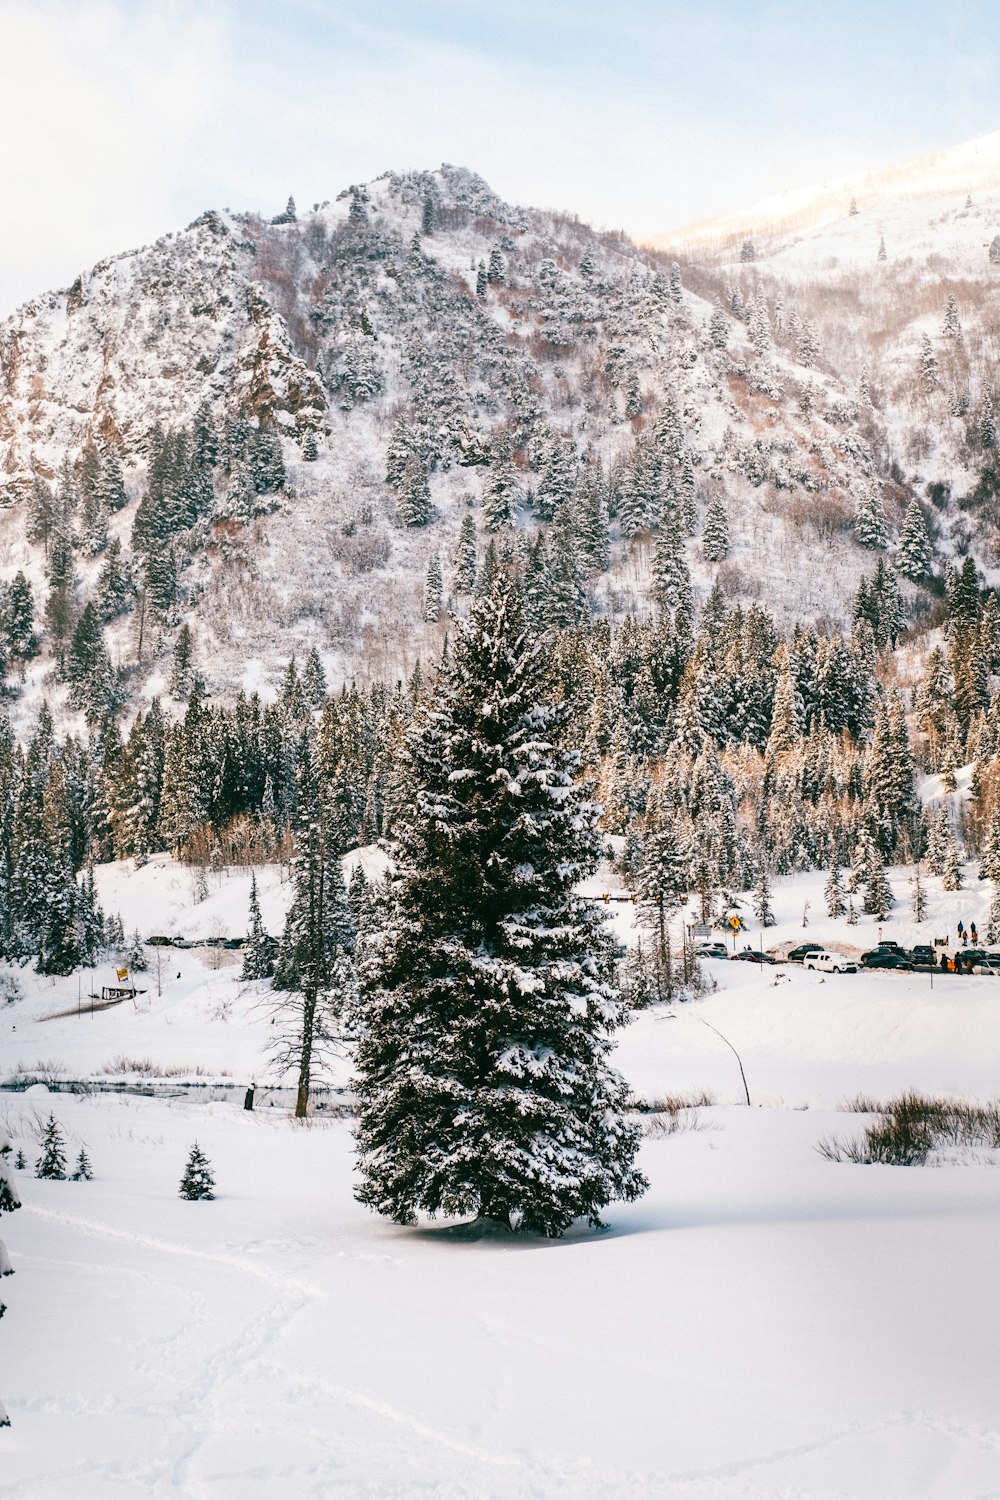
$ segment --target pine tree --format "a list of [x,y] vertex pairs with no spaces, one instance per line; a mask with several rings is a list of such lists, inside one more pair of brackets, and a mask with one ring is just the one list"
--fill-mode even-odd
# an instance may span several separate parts
[[271,977],[273,970],[273,943],[265,931],[261,914],[255,873],[251,874],[247,936],[243,950],[242,977],[244,981],[254,981]]
[[715,495],[709,502],[706,512],[705,523],[702,540],[702,550],[706,559],[715,562],[722,560],[728,555],[730,544],[728,512],[720,495]]
[[887,259],[887,254],[884,237],[880,237],[877,255],[877,262],[885,262]]
[[960,854],[954,836],[949,832],[948,840],[945,847],[942,872],[942,888],[947,891],[956,891],[962,888],[962,871]]
[[845,914],[846,906],[841,867],[839,862],[836,858],[832,865],[824,890],[827,914],[832,919],[837,919]]
[[658,1000],[671,1000],[674,989],[674,964],[671,950],[670,915],[685,899],[690,880],[689,853],[678,833],[676,816],[659,795],[651,794],[635,887],[640,923],[650,931],[653,941],[653,962]]
[[488,282],[494,286],[506,284],[506,272],[504,262],[498,245],[494,245],[491,250],[488,266]]
[[849,894],[847,905],[847,912],[846,921],[849,926],[857,925],[859,919],[857,911],[854,905],[853,899]]
[[191,1149],[179,1187],[179,1194],[183,1199],[191,1201],[215,1199],[215,1182],[210,1163],[196,1141]]
[[180,701],[187,698],[193,685],[194,669],[194,655],[193,638],[189,625],[185,622],[181,627],[174,645],[169,690],[172,696]]
[[911,878],[911,884],[913,892],[912,909],[914,922],[921,923],[926,919],[926,894],[922,878],[921,864],[918,862],[914,867],[914,872]]
[[945,336],[961,341],[962,333],[957,301],[953,293],[949,293],[947,297],[943,326],[943,332]]
[[719,301],[711,314],[709,321],[709,336],[712,346],[717,349],[725,349],[728,343],[729,331],[729,320],[721,303]]
[[488,278],[485,262],[481,259],[478,263],[476,274],[476,296],[479,298],[485,298],[488,288]]
[[1000,887],[994,882],[989,910],[986,935],[986,942],[992,945],[1000,943]]
[[476,528],[474,516],[470,513],[463,517],[457,549],[454,588],[457,594],[471,594],[475,588],[477,564]]
[[981,446],[985,450],[992,449],[996,444],[996,427],[994,407],[989,390],[984,390],[980,406],[979,434]]
[[907,508],[900,537],[900,547],[898,567],[901,574],[913,581],[918,581],[926,576],[930,568],[932,553],[931,545],[922,511],[918,503],[914,498]]
[[66,1180],[66,1164],[65,1141],[61,1128],[51,1112],[40,1139],[42,1154],[36,1163],[35,1177],[41,1179]]
[[13,658],[25,661],[37,651],[37,638],[34,631],[34,606],[31,586],[22,570],[17,571],[6,594],[2,615],[2,623],[9,655]]
[[281,1072],[294,1071],[296,1078],[296,1118],[307,1115],[312,1086],[340,1039],[340,1018],[353,990],[352,954],[354,939],[338,848],[324,815],[314,749],[307,739],[302,746],[297,774],[297,852],[291,868],[294,892],[275,962],[273,988],[286,996],[275,1003],[275,1034],[270,1050],[273,1063]]
[[81,1147],[76,1163],[75,1168],[70,1180],[77,1181],[90,1181],[93,1177],[93,1168],[85,1149]]
[[883,920],[888,916],[893,900],[893,895],[880,854],[873,849],[866,874],[866,881],[864,899],[864,911],[878,920]]
[[758,921],[763,928],[774,926],[776,921],[770,902],[770,876],[766,861],[763,857],[760,861],[757,884],[755,889],[753,910]]
[[887,525],[881,497],[875,483],[867,482],[863,487],[856,502],[854,521],[855,537],[861,546],[873,550],[885,548],[887,540]]
[[437,554],[433,554],[428,564],[425,584],[423,618],[430,623],[435,623],[440,619],[442,608],[443,584],[441,565]]
[[360,1200],[398,1222],[413,1223],[418,1212],[475,1215],[532,1232],[559,1236],[578,1215],[597,1223],[601,1208],[613,1199],[637,1197],[646,1185],[633,1163],[639,1135],[624,1117],[626,1086],[607,1066],[612,1034],[626,1016],[613,984],[614,953],[596,912],[572,891],[598,855],[597,812],[574,779],[579,756],[558,746],[566,709],[546,702],[546,651],[528,626],[519,590],[499,571],[488,594],[478,600],[437,686],[435,708],[418,719],[407,746],[411,801],[396,823],[397,853],[372,934],[356,1018]]
[[930,395],[938,386],[938,366],[929,335],[924,333],[921,340],[920,367],[920,385],[926,395]]
[[405,462],[398,494],[398,506],[400,515],[405,525],[413,527],[426,525],[430,519],[431,509],[430,493],[426,467],[418,455],[411,451]]

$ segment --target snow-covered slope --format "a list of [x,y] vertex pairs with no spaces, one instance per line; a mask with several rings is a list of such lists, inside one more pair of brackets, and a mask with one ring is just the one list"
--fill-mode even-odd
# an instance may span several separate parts
[[[812,267],[796,293],[803,315],[829,295],[832,319],[815,358],[800,361],[770,263],[732,271],[686,257],[679,280],[666,259],[561,215],[506,205],[472,172],[449,166],[432,173],[389,174],[285,223],[212,211],[153,245],[101,263],[68,288],[33,300],[0,327],[0,485],[10,508],[0,514],[0,578],[28,573],[40,615],[48,592],[42,543],[28,541],[31,485],[37,477],[59,483],[64,461],[78,467],[89,443],[119,454],[130,500],[108,520],[141,587],[144,561],[129,548],[133,521],[147,485],[151,434],[208,423],[221,443],[207,515],[177,536],[180,597],[164,619],[149,622],[138,605],[107,626],[108,643],[134,694],[163,693],[167,660],[182,619],[195,630],[196,664],[216,692],[270,687],[290,654],[318,647],[332,681],[406,676],[417,658],[437,654],[450,617],[466,607],[454,584],[460,523],[472,514],[481,562],[490,535],[482,502],[506,447],[513,453],[515,522],[523,540],[561,518],[562,534],[580,535],[577,497],[604,491],[612,516],[608,568],[580,559],[590,609],[614,619],[649,606],[656,508],[670,481],[640,476],[659,419],[675,432],[694,498],[688,560],[703,595],[717,575],[730,597],[765,600],[784,627],[799,617],[847,626],[858,577],[873,561],[852,542],[853,502],[866,483],[881,484],[891,528],[898,526],[911,493],[906,450],[913,433],[890,413],[889,368],[872,368],[876,409],[858,398],[859,345],[837,289],[839,272]],[[240,423],[269,428],[280,438],[288,484],[258,509],[272,513],[234,519],[232,432]],[[416,451],[430,478],[429,524],[404,526],[395,487],[385,483],[400,442]],[[699,536],[713,495],[726,504],[729,557],[717,566],[704,559]],[[931,521],[940,562],[960,550],[970,523],[947,504]],[[445,610],[438,624],[424,622],[424,579],[435,556],[444,568]],[[104,555],[77,555],[75,608],[92,596]],[[652,484],[653,514],[637,530],[624,519],[637,485]],[[27,695],[56,695],[45,638],[40,666],[29,670]],[[730,281],[745,292],[712,330],[711,314]],[[745,303],[760,281],[764,299],[752,328]]]
[[851,216],[851,203],[865,222],[857,227],[859,241],[874,222],[901,226],[907,222],[918,222],[969,197],[994,206],[1000,191],[1000,131],[875,172],[863,173],[789,190],[727,215],[681,227],[654,236],[650,243],[662,249],[685,248],[688,252],[711,251],[747,238],[764,240],[828,228]]

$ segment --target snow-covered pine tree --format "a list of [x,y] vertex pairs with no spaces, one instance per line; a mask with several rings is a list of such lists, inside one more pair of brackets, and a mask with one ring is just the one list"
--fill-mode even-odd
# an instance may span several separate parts
[[714,563],[727,557],[730,547],[729,520],[725,504],[720,495],[714,495],[708,503],[702,540],[702,550],[706,559]]
[[196,1141],[191,1149],[179,1187],[179,1194],[183,1199],[191,1201],[215,1199],[215,1181],[210,1162]]
[[994,882],[988,916],[986,935],[986,942],[992,945],[1000,943],[1000,886]]
[[65,1141],[61,1127],[51,1112],[40,1138],[42,1154],[36,1163],[35,1177],[41,1179],[66,1180],[66,1164]]
[[845,915],[846,905],[841,866],[839,860],[835,859],[824,887],[824,898],[826,903],[827,915],[833,920]]
[[91,1181],[93,1177],[93,1169],[92,1164],[86,1152],[85,1148],[81,1147],[76,1162],[75,1167],[70,1180],[77,1181]]
[[900,535],[900,547],[898,563],[898,571],[912,581],[918,581],[925,577],[929,571],[932,555],[932,550],[923,513],[915,498],[908,506]]
[[462,520],[455,561],[454,589],[458,595],[471,594],[475,589],[477,566],[477,544],[475,518],[472,513],[467,513]]
[[249,902],[247,938],[243,950],[242,977],[244,981],[254,981],[271,977],[273,970],[273,944],[265,930],[261,914],[255,873],[252,873]]
[[426,467],[419,455],[411,451],[405,460],[398,493],[398,505],[400,516],[406,526],[416,527],[426,525],[430,519],[431,507],[430,493]]
[[853,896],[848,896],[846,921],[849,926],[857,925],[859,919],[858,914],[853,901]]
[[435,623],[440,619],[442,607],[443,587],[443,579],[439,557],[434,553],[429,560],[425,581],[423,617],[429,623]]
[[710,316],[708,327],[709,337],[712,346],[717,349],[725,349],[728,343],[729,331],[729,319],[721,303],[718,301]]
[[885,262],[887,259],[887,252],[884,237],[880,237],[877,255],[877,262]]
[[980,444],[984,450],[992,449],[996,444],[996,424],[994,407],[991,395],[988,389],[984,389],[980,406],[979,429]]
[[855,537],[859,544],[867,549],[876,550],[884,548],[888,538],[887,525],[881,496],[876,485],[869,480],[862,487],[856,502],[854,520]]
[[753,899],[753,907],[754,913],[762,928],[767,928],[775,925],[776,920],[770,903],[771,899],[770,872],[765,857],[760,857],[758,877]]
[[956,298],[953,293],[949,293],[947,297],[942,331],[945,336],[960,340],[962,336],[960,317]]
[[912,911],[914,923],[922,923],[926,918],[927,912],[926,893],[922,877],[922,868],[919,861],[914,865],[914,872],[910,882],[913,894],[912,899]]
[[889,914],[893,901],[893,893],[886,874],[885,866],[877,849],[872,846],[872,853],[868,863],[867,875],[864,898],[864,911],[878,920],[884,920]]
[[597,811],[575,778],[579,756],[559,746],[559,732],[567,708],[547,702],[546,650],[529,627],[518,588],[502,569],[477,604],[438,681],[435,707],[417,719],[406,748],[412,800],[399,816],[395,858],[366,947],[367,958],[356,1016],[359,1200],[401,1223],[414,1223],[417,1213],[469,1214],[535,1233],[558,1236],[580,1215],[595,1223],[607,1202],[638,1197],[647,1184],[634,1165],[639,1133],[625,1118],[626,1085],[607,1065],[612,1036],[627,1014],[614,985],[613,947],[597,913],[572,890],[598,857]]
[[926,395],[931,395],[938,386],[938,364],[929,335],[922,334],[919,366],[921,387]]
[[962,870],[960,854],[954,836],[949,829],[948,838],[944,852],[942,875],[942,888],[947,891],[956,891],[962,888]]

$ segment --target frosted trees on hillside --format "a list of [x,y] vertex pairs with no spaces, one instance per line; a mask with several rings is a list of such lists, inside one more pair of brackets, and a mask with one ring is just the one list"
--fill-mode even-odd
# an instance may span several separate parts
[[436,686],[435,707],[418,720],[407,746],[410,804],[399,812],[395,863],[367,940],[361,999],[356,1009],[359,1200],[400,1223],[413,1223],[418,1213],[466,1214],[530,1232],[559,1236],[578,1215],[597,1223],[608,1201],[639,1196],[646,1184],[634,1165],[639,1133],[625,1119],[626,1087],[608,1065],[612,1034],[626,1018],[613,981],[614,950],[597,912],[572,890],[598,854],[597,813],[576,779],[578,756],[557,746],[566,709],[546,700],[546,652],[528,625],[517,584],[502,570],[480,600]]

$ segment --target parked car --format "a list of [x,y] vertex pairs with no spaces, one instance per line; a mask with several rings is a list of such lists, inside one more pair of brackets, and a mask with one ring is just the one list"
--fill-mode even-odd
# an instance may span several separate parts
[[838,973],[857,973],[857,965],[854,961],[843,956],[824,950],[812,953],[803,960],[803,968]]
[[733,955],[734,959],[741,961],[753,962],[770,965],[774,965],[777,961],[768,954],[747,948]]
[[711,943],[703,943],[698,944],[695,948],[695,956],[701,958],[728,959],[728,954],[725,945],[719,942]]
[[789,952],[787,956],[787,960],[793,962],[802,962],[810,955],[824,951],[822,945],[817,943],[800,945]]
[[986,956],[977,963],[973,965],[972,970],[973,974],[980,975],[991,975],[996,977],[1000,977],[1000,957],[996,956]]
[[877,949],[884,950],[896,951],[905,955],[905,950],[900,943],[894,940],[880,940],[877,945]]
[[912,971],[913,965],[909,959],[902,953],[887,949],[874,949],[863,953],[861,957],[861,964],[868,969]]
[[934,949],[929,945],[918,944],[914,946],[910,951],[909,955],[911,959],[915,964],[936,966],[937,960]]

